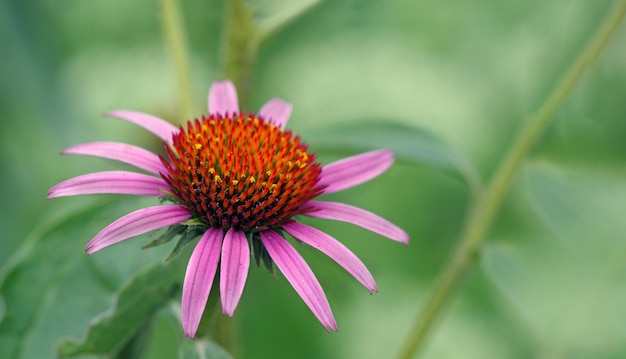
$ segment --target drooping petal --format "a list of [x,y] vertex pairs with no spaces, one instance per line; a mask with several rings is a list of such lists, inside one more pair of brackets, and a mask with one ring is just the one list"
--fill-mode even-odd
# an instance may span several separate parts
[[335,192],[358,185],[371,179],[381,174],[390,167],[394,160],[392,152],[387,149],[368,152],[340,160],[324,166],[321,173],[320,184],[329,186],[324,189],[324,193],[330,193]]
[[400,228],[383,218],[369,211],[356,207],[341,203],[331,202],[311,202],[310,204],[317,210],[305,213],[308,216],[341,221],[356,225],[401,243],[408,244],[409,238],[408,234]]
[[163,194],[163,190],[169,188],[167,184],[163,179],[144,174],[124,171],[108,171],[102,172],[92,173],[71,178],[52,187],[48,192],[48,199],[58,197],[91,194],[123,194],[153,196],[159,196]]
[[143,113],[124,110],[117,110],[105,113],[105,116],[126,120],[142,127],[156,135],[167,143],[172,144],[172,133],[179,133],[179,129],[170,123],[155,116]]
[[184,332],[187,337],[194,338],[203,314],[209,296],[220,257],[220,252],[223,236],[223,230],[211,227],[203,235],[196,246],[190,258],[188,263],[184,280],[181,305],[182,323]]
[[304,260],[292,246],[280,235],[272,230],[267,230],[260,233],[262,242],[265,248],[274,262],[285,277],[317,318],[328,331],[333,330],[337,331],[337,325],[331,310],[330,306],[321,286],[311,270]]
[[157,155],[149,151],[139,147],[127,144],[114,142],[91,142],[72,146],[61,153],[64,154],[74,154],[94,156],[115,160],[132,165],[136,167],[158,175],[160,173],[167,173],[165,168]]
[[288,121],[292,111],[292,105],[280,99],[272,99],[265,104],[260,110],[259,115],[269,122],[273,124],[279,128],[284,129]]
[[373,277],[367,268],[357,256],[341,243],[329,235],[315,228],[297,222],[293,222],[283,226],[287,232],[299,240],[321,251],[335,261],[366,287],[370,293],[378,290],[377,286]]
[[215,114],[219,114],[223,115],[237,113],[239,112],[238,96],[235,87],[233,83],[229,81],[219,81],[213,83],[209,91],[208,108],[209,114],[213,115]]
[[133,237],[155,230],[183,222],[191,218],[191,216],[185,207],[178,205],[164,205],[145,208],[132,212],[118,219],[106,227],[100,232],[86,245],[85,250],[89,255],[99,250],[129,238]]
[[222,314],[228,314],[231,318],[241,297],[247,277],[250,263],[250,250],[246,236],[243,231],[231,229],[226,233],[222,247],[221,266],[220,273],[220,292],[222,304]]

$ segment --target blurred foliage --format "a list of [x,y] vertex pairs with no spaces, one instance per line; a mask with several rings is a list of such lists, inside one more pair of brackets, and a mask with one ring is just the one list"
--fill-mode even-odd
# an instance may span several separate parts
[[[92,318],[112,307],[115,292],[135,271],[163,260],[169,248],[139,250],[150,238],[135,239],[87,257],[81,249],[94,234],[117,217],[151,201],[117,196],[94,196],[45,201],[47,189],[61,180],[94,170],[125,167],[100,159],[57,156],[62,149],[77,143],[98,140],[122,141],[158,150],[159,142],[140,128],[100,117],[100,113],[119,108],[148,112],[179,124],[175,80],[163,41],[158,1],[28,1],[6,0],[0,3],[0,109],[0,187],[4,189],[0,210],[0,264],[0,357],[53,358],[56,344],[63,338],[84,339]],[[412,152],[424,137],[393,142],[399,125],[431,136],[453,153],[460,153],[484,180],[489,177],[520,125],[538,106],[610,7],[611,1],[555,0],[505,1],[349,0],[322,2],[273,36],[261,50],[252,89],[252,111],[273,96],[293,102],[294,112],[289,127],[309,141],[324,163],[359,151],[362,147],[328,146],[316,137],[363,135],[362,118],[378,121],[380,136],[370,142]],[[626,46],[625,25],[570,98],[536,149],[498,218],[480,262],[452,304],[424,354],[425,358],[618,358],[626,356],[626,250],[624,230],[626,162]],[[311,219],[307,220],[341,240],[369,266],[381,291],[371,297],[337,265],[314,250],[298,246],[325,289],[339,324],[339,333],[327,334],[285,280],[254,266],[234,320],[238,326],[245,358],[383,358],[395,355],[434,278],[455,242],[471,197],[466,184],[442,169],[442,162],[400,162],[381,177],[353,189],[327,197],[374,211],[404,228],[412,237],[407,248],[347,224]],[[191,54],[194,100],[199,115],[206,110],[206,92],[217,73],[223,2],[191,0],[183,4]],[[194,351],[166,306],[146,327],[146,358],[169,358]],[[268,17],[292,5],[286,0],[256,2],[258,18]]]
[[[177,261],[178,266],[170,266],[163,264],[155,264],[133,275],[131,279],[119,290],[114,294],[115,302],[112,310],[105,315],[100,315],[97,320],[93,320],[84,340],[79,342],[73,339],[64,339],[58,345],[59,356],[63,358],[70,358],[88,354],[112,356],[130,343],[137,341],[135,332],[148,332],[147,327],[152,317],[173,295],[174,291],[180,289],[179,283],[184,261]],[[137,354],[130,357],[137,357]]]

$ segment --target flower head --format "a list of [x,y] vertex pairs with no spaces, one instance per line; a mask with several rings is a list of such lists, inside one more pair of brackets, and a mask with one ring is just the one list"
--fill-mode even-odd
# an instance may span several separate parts
[[99,193],[111,193],[165,197],[170,203],[141,209],[123,216],[99,232],[85,247],[88,254],[132,237],[163,228],[192,227],[200,236],[187,266],[182,295],[182,321],[185,334],[193,339],[200,322],[218,267],[220,271],[219,285],[223,313],[232,316],[241,297],[246,281],[252,253],[258,262],[261,257],[270,268],[274,263],[327,330],[337,330],[337,325],[323,290],[310,268],[294,248],[283,236],[283,231],[328,255],[366,287],[370,292],[377,291],[376,283],[364,264],[346,247],[328,234],[297,221],[296,216],[301,215],[349,222],[399,242],[408,244],[408,235],[398,227],[371,212],[342,203],[313,201],[318,196],[352,187],[378,176],[394,162],[390,150],[372,151],[322,166],[301,139],[284,129],[291,112],[291,105],[279,99],[270,100],[255,114],[245,114],[239,111],[237,94],[231,81],[214,82],[210,90],[208,105],[209,115],[188,122],[186,126],[178,128],[154,116],[130,111],[112,111],[108,116],[130,121],[152,132],[164,141],[166,156],[160,156],[135,146],[113,142],[92,142],[71,147],[62,153],[88,155],[113,159],[130,164],[149,173],[118,171],[98,172],[71,178],[49,189],[48,198]]

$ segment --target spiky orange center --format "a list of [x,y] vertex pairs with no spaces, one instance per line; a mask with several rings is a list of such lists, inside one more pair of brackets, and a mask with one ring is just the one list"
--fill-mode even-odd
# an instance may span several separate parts
[[210,226],[226,229],[234,228],[250,232],[281,226],[295,215],[311,210],[306,204],[313,198],[320,194],[323,188],[318,185],[321,171],[320,164],[316,162],[314,154],[308,152],[308,147],[289,131],[283,131],[254,114],[246,115],[241,114],[233,117],[211,116],[189,121],[186,128],[181,127],[180,132],[174,135],[172,147],[166,146],[168,160],[162,159],[169,173],[161,174],[169,185],[176,200],[189,208],[193,216]]

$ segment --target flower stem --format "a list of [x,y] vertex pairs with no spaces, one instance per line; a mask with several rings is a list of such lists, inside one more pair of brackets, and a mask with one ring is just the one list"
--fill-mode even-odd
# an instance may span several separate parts
[[607,16],[595,35],[573,63],[538,111],[524,126],[496,171],[489,186],[479,197],[469,215],[458,246],[440,275],[434,289],[409,334],[399,356],[403,359],[410,359],[423,347],[428,334],[440,315],[444,306],[451,297],[475,258],[489,228],[516,176],[525,157],[543,133],[556,112],[574,89],[585,69],[590,66],[602,51],[622,20],[626,12],[626,0],[618,0]]
[[240,108],[247,109],[250,96],[252,76],[254,64],[259,46],[259,40],[255,32],[256,27],[253,22],[251,9],[245,0],[227,0],[225,6],[225,13],[222,55],[220,66],[221,68],[220,72],[223,77],[231,80],[236,86],[239,98]]
[[213,289],[208,298],[196,335],[196,339],[204,337],[209,337],[228,352],[234,358],[240,357],[240,349],[237,343],[238,339],[236,323],[234,319],[221,313],[219,283],[220,276],[218,272],[214,279],[212,286]]
[[[245,0],[225,0],[225,12],[222,49],[220,64],[220,72],[222,77],[232,80],[237,89],[240,108],[246,109],[249,101],[253,68],[259,44],[258,38],[255,31],[256,27],[253,22],[251,10]],[[209,336],[230,353],[233,357],[237,357],[240,352],[237,342],[237,331],[236,324],[232,318],[226,317],[219,314],[219,291],[215,290],[209,297],[198,332],[196,336]],[[213,288],[219,288],[217,281],[213,284]]]
[[161,0],[162,19],[166,43],[173,63],[176,75],[178,86],[180,113],[181,117],[180,122],[194,118],[194,112],[191,83],[190,78],[188,48],[185,39],[183,24],[184,21],[180,12],[177,0]]

